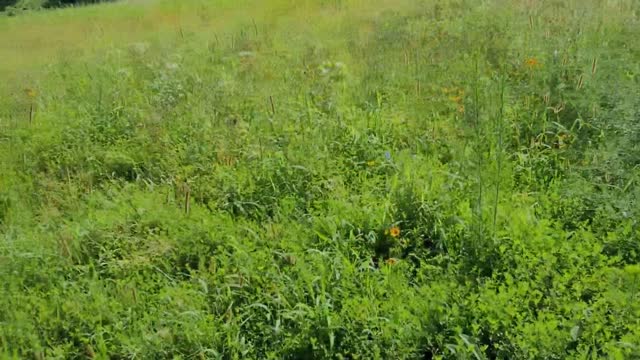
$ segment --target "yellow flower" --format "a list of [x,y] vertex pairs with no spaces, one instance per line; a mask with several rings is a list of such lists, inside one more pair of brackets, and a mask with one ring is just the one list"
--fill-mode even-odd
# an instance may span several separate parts
[[371,167],[375,166],[375,161],[373,160],[369,161],[368,160],[367,164],[370,168]]
[[37,94],[37,92],[35,90],[31,88],[27,88],[26,90],[25,88],[25,94],[30,98],[35,98]]
[[537,59],[532,57],[525,60],[525,65],[531,69],[532,69],[541,65],[539,61]]
[[462,101],[462,96],[450,96],[449,99],[454,102],[460,104]]
[[400,228],[396,226],[393,227],[389,229],[389,233],[392,237],[396,238],[400,236]]
[[399,259],[394,258],[390,258],[385,261],[386,263],[387,264],[392,266],[393,265],[397,264],[398,260]]

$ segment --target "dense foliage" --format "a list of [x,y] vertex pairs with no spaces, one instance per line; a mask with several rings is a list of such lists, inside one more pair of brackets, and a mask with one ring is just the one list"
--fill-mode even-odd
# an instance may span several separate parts
[[[640,205],[640,51],[640,4],[634,0],[516,1],[283,1],[271,1],[274,11],[231,18],[221,33],[208,30],[231,7],[246,15],[253,3],[182,2],[179,14],[199,19],[156,38],[98,49],[91,58],[66,56],[1,89],[0,112],[0,351],[6,358],[399,359],[545,359],[640,358]],[[104,11],[105,25],[117,16],[138,19],[135,4]],[[79,22],[86,12],[73,8]]]
[[110,1],[113,0],[0,0],[0,11],[4,11],[8,10],[12,12],[16,10],[25,9],[30,9],[58,7],[71,6],[77,5],[92,4]]

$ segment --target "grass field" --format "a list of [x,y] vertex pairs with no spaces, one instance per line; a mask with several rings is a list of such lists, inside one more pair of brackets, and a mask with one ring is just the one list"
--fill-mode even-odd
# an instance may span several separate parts
[[0,18],[0,359],[640,359],[640,2],[633,0],[216,0],[131,0],[94,6],[30,12]]

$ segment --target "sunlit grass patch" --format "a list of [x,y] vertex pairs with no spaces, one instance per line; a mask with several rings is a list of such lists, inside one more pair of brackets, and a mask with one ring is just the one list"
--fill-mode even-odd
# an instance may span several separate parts
[[638,214],[638,54],[630,45],[638,36],[637,1],[583,2],[381,0],[311,1],[133,1],[0,17],[0,284],[0,353],[27,358],[391,358],[511,358],[638,357],[637,300]]

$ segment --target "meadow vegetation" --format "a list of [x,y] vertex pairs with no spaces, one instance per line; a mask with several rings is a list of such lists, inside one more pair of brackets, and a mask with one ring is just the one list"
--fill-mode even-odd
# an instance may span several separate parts
[[219,0],[142,0],[0,17],[0,357],[10,359],[549,359],[640,359],[640,98],[640,2],[633,0]]

